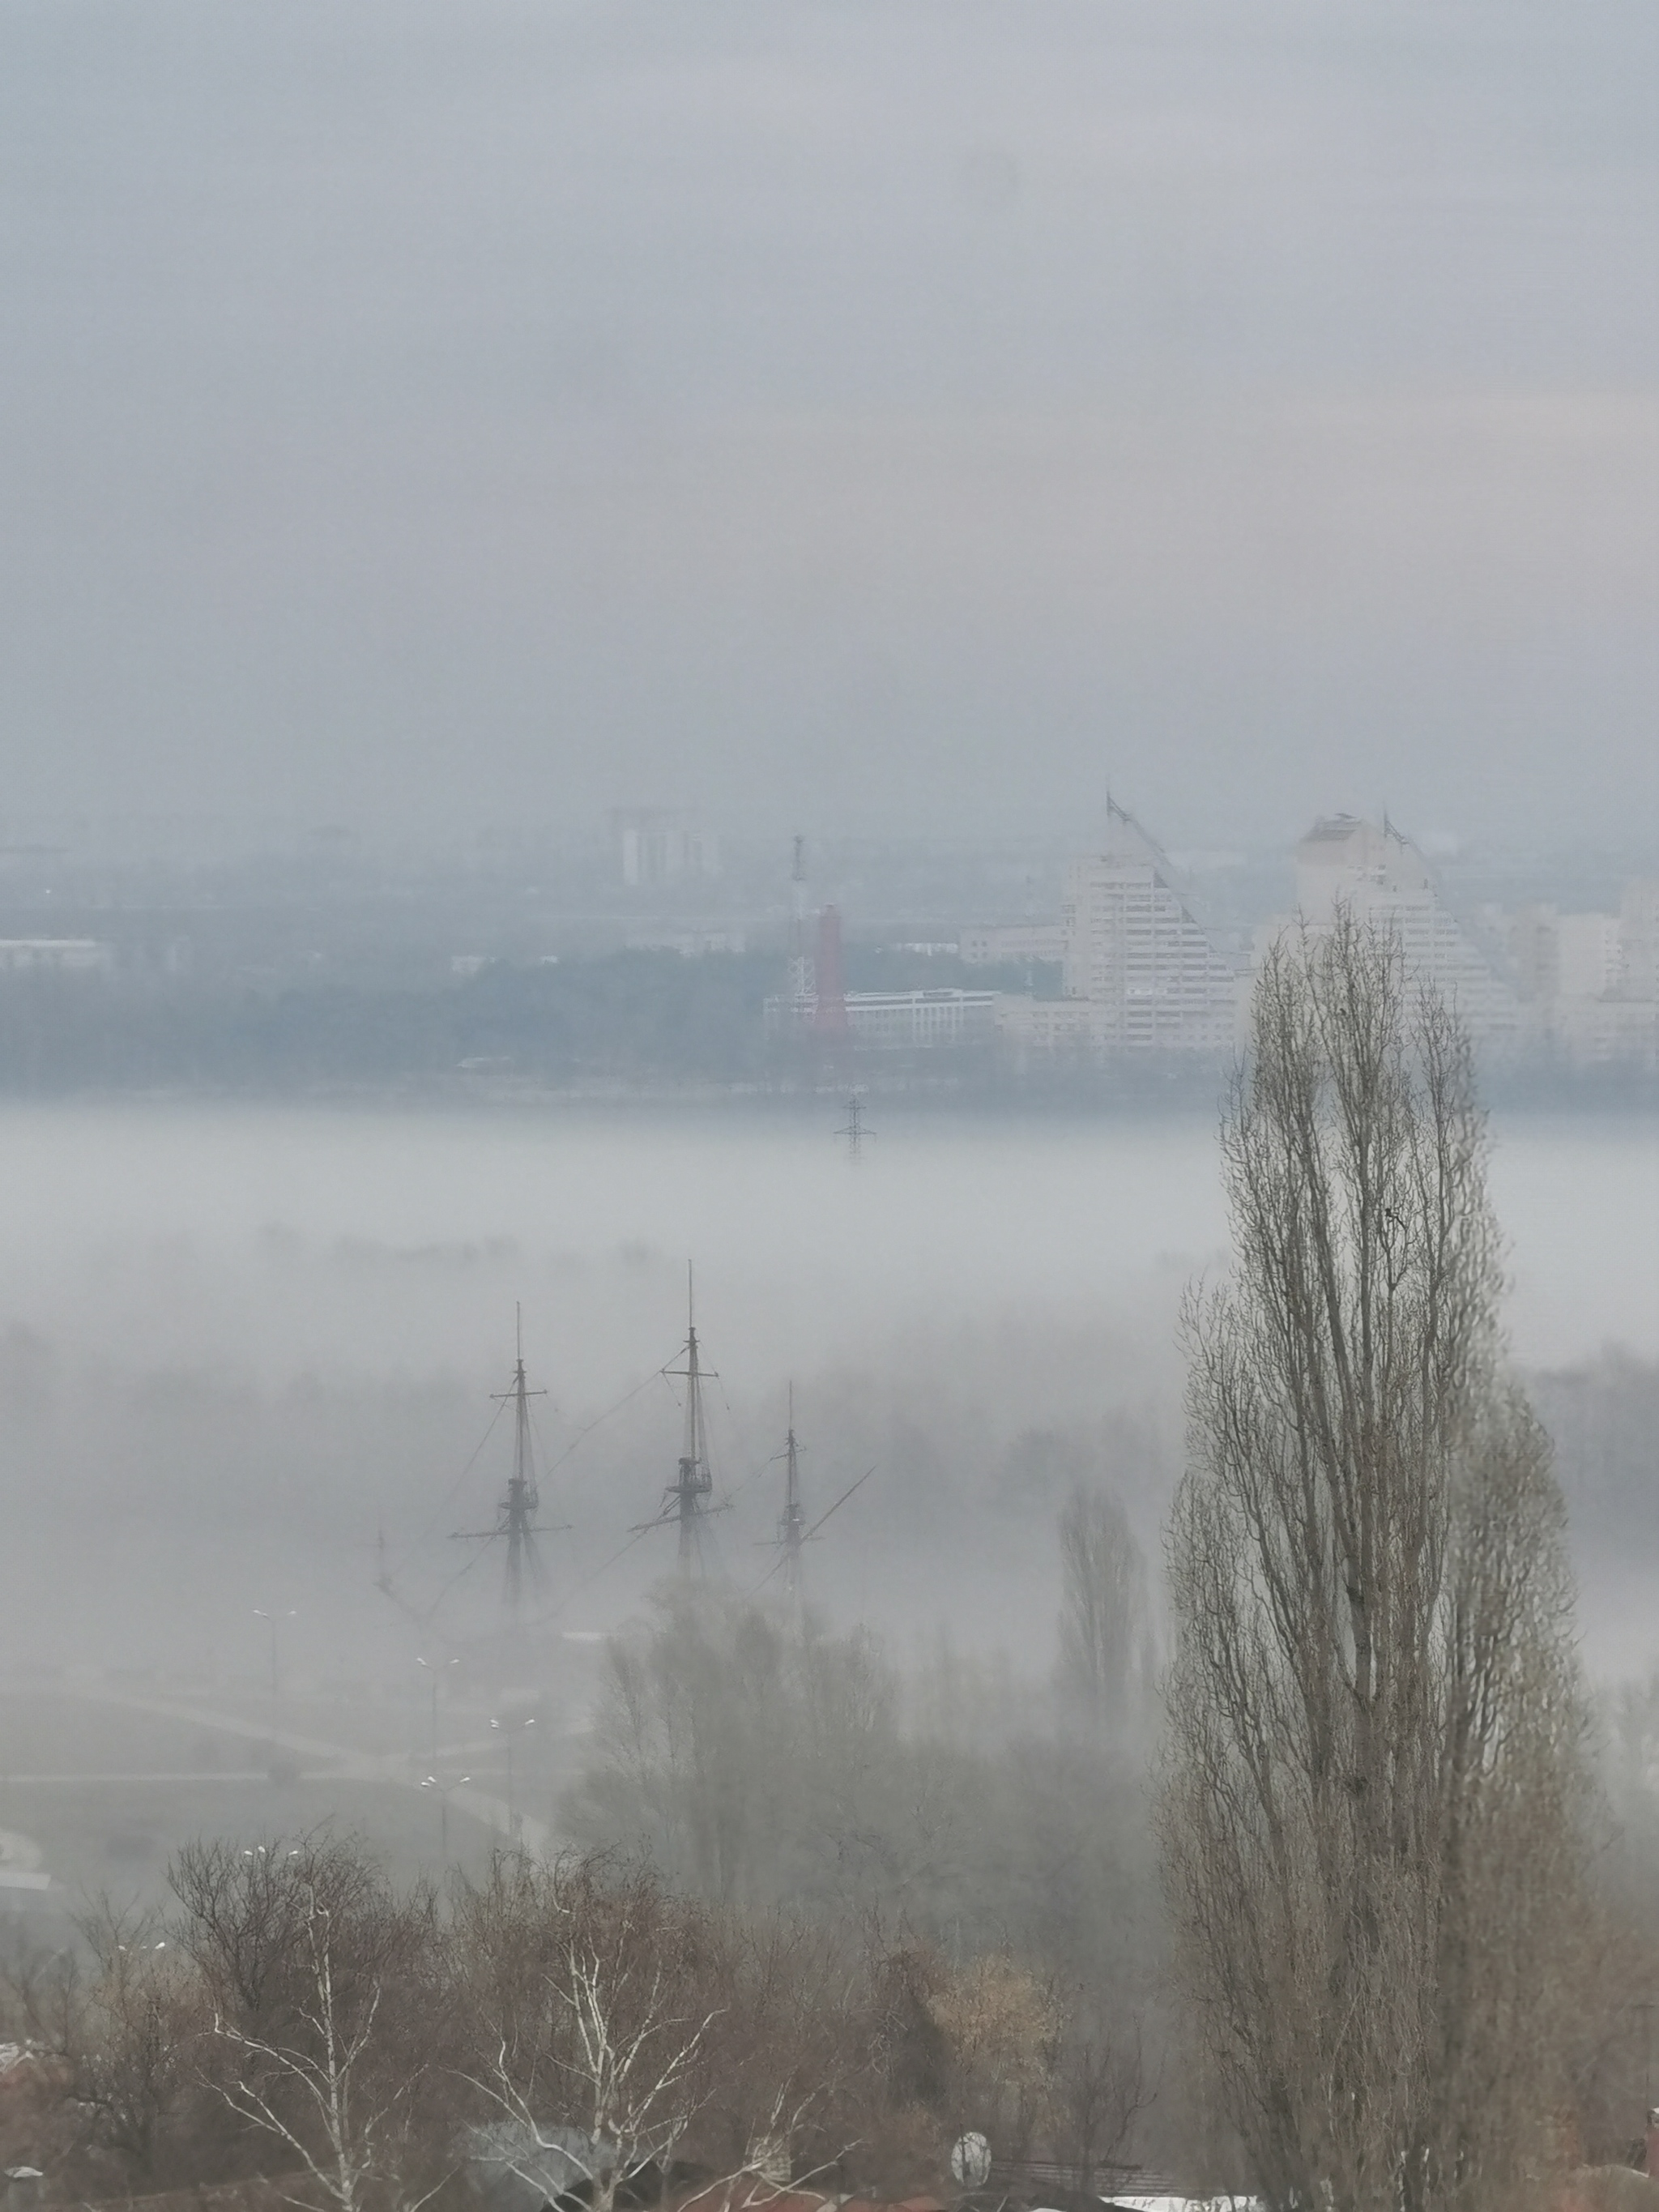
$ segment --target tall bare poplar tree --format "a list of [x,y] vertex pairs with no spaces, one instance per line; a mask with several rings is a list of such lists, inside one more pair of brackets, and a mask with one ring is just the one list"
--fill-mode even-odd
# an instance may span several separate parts
[[1406,985],[1395,942],[1347,919],[1270,957],[1255,988],[1251,1055],[1237,1078],[1221,1136],[1235,1256],[1225,1286],[1191,1299],[1188,1462],[1169,1534],[1176,1631],[1162,1824],[1167,1881],[1198,2027],[1260,2185],[1273,2203],[1393,2212],[1497,2204],[1546,2172],[1559,2106],[1556,2004],[1577,1911],[1580,1714],[1561,1504],[1546,1439],[1502,1368],[1499,1245],[1486,1191],[1486,1137],[1464,1030],[1440,1000]]
[[1148,1656],[1149,1629],[1144,1563],[1120,1499],[1103,1487],[1076,1486],[1058,1520],[1063,1597],[1059,1623],[1059,1686],[1067,1705],[1091,1735],[1100,1737],[1137,1723],[1151,1666]]

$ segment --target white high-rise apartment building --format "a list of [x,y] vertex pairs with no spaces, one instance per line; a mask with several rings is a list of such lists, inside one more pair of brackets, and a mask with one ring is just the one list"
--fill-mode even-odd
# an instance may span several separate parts
[[1064,934],[1063,990],[1066,1000],[1087,1002],[1086,1033],[1099,1052],[1229,1051],[1234,1042],[1238,981],[1233,964],[1199,922],[1177,890],[1169,860],[1127,813],[1110,805],[1107,851],[1067,863],[1060,910]]
[[1390,931],[1399,941],[1407,981],[1430,982],[1457,1012],[1475,1036],[1486,1042],[1514,1040],[1520,1024],[1521,1010],[1516,991],[1498,975],[1440,899],[1426,862],[1409,841],[1386,823],[1381,827],[1344,815],[1320,821],[1297,848],[1296,856],[1297,914],[1269,923],[1258,935],[1258,953],[1289,927],[1328,928],[1341,907],[1360,920]]

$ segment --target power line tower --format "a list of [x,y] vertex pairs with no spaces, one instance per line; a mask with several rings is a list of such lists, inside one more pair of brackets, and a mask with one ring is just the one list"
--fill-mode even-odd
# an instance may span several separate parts
[[702,1369],[695,1318],[694,1287],[691,1269],[688,1263],[688,1336],[684,1368],[666,1371],[687,1381],[684,1436],[676,1481],[665,1495],[664,1518],[677,1518],[678,1529],[678,1565],[682,1573],[689,1573],[694,1560],[702,1564],[702,1525],[711,1509],[708,1503],[713,1490],[702,1395],[704,1375],[714,1376],[714,1371]]
[[847,1123],[836,1132],[836,1135],[846,1139],[849,1161],[855,1164],[861,1159],[864,1139],[872,1133],[864,1121],[861,1097],[856,1091],[849,1097],[848,1109],[848,1119]]
[[516,1618],[521,1607],[526,1571],[532,1581],[540,1582],[542,1571],[535,1539],[539,1531],[535,1517],[541,1505],[534,1467],[533,1434],[528,1402],[532,1397],[546,1395],[545,1390],[528,1389],[522,1346],[521,1307],[515,1307],[515,1365],[513,1381],[507,1391],[490,1395],[500,1403],[512,1402],[514,1413],[514,1444],[512,1470],[495,1528],[488,1531],[456,1532],[460,1540],[491,1542],[505,1537],[504,1597],[508,1611]]
[[803,1601],[802,1551],[805,1533],[805,1516],[800,1488],[798,1439],[793,1425],[793,1381],[788,1389],[788,1417],[785,1456],[786,1465],[785,1504],[779,1525],[779,1542],[782,1555],[785,1583],[791,1603],[798,1607]]

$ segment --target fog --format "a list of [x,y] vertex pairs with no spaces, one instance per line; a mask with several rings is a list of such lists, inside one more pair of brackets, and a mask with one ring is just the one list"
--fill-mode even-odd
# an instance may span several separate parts
[[8,762],[10,829],[125,815],[340,823],[441,842],[477,823],[584,822],[607,805],[698,805],[748,829],[1042,830],[1115,787],[1188,840],[1282,839],[1313,804],[1391,810],[1421,832],[1614,839],[1653,801],[1651,604],[1659,479],[1651,253],[1653,12],[1636,0],[1344,0],[1339,6],[1028,0],[1017,6],[709,0],[691,8],[355,0],[351,5],[73,4],[11,8],[0,25],[0,167],[10,336],[0,371],[0,562],[6,581],[0,711],[27,740]]
[[[1572,2163],[1635,2160],[1659,1990],[1659,748],[1656,26],[1632,0],[15,0],[0,33],[0,2126],[9,2204],[270,2203],[297,2156],[329,2203],[504,2212],[502,2124],[547,2152],[523,2212],[669,2211],[716,2174],[1011,2212],[1153,2203],[1362,2203],[1402,2176],[1426,2212],[1489,2212]],[[1495,1359],[1472,1071],[1495,1115],[1490,1190],[1507,1277]],[[1239,1050],[1256,1086],[1224,1138],[1221,1100]],[[1556,2212],[1635,2203],[1574,2182]]]
[[[288,1639],[295,1676],[402,1680],[420,1637],[374,1584],[379,1534],[399,1595],[425,1608],[453,1582],[434,1626],[453,1640],[487,1632],[499,1615],[501,1559],[455,1544],[453,1529],[491,1528],[511,1453],[501,1426],[470,1465],[511,1368],[519,1306],[544,1466],[544,1614],[577,1632],[617,1626],[670,1561],[671,1531],[619,1547],[658,1510],[680,1445],[677,1365],[694,1261],[720,1500],[711,1564],[742,1589],[772,1565],[787,1385],[793,1381],[812,1519],[871,1465],[877,1471],[808,1553],[813,1594],[914,1658],[945,1632],[1036,1677],[1051,1662],[1055,1601],[1054,1516],[1073,1480],[1109,1479],[1153,1556],[1180,1450],[1179,1299],[1188,1282],[1225,1267],[1225,1238],[1212,1128],[1206,1121],[980,1121],[895,1109],[851,1163],[831,1103],[770,1113],[462,1115],[109,1105],[4,1114],[11,1196],[0,1297],[6,1413],[6,1647],[15,1662],[185,1668],[258,1680],[266,1656],[257,1607],[296,1609]],[[1659,1153],[1644,1121],[1523,1120],[1500,1133],[1494,1188],[1511,1244],[1513,1352],[1530,1370],[1578,1368],[1611,1345],[1659,1358],[1659,1261],[1628,1221],[1659,1207]],[[1656,1657],[1627,1590],[1628,1613],[1588,1617],[1590,1654],[1623,1665]]]

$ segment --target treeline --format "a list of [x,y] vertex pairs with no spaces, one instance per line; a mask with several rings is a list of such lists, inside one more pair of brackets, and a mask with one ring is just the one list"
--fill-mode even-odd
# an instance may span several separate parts
[[72,1951],[11,1954],[0,2030],[28,2049],[27,2094],[0,2099],[0,2153],[42,2169],[54,2201],[94,2200],[283,2175],[285,2190],[325,2212],[416,2206],[434,2191],[462,2206],[504,2172],[603,2212],[623,2175],[635,2174],[632,2202],[747,2172],[840,2192],[950,2191],[949,2148],[968,2129],[986,2134],[1016,2195],[1033,2160],[1068,2169],[1083,2195],[1113,2161],[1145,2154],[1165,2063],[1157,1896],[1144,1779],[1156,1709],[1144,1561],[1110,1493],[1079,1486],[1060,1516],[1064,1595],[1058,1661],[1040,1685],[945,1646],[907,1680],[866,1632],[831,1632],[808,1613],[689,1580],[664,1586],[646,1618],[611,1642],[586,1766],[563,1809],[569,1850],[549,1865],[501,1853],[480,1871],[400,1886],[349,1835],[198,1843],[174,1858],[165,1911],[103,1900],[81,1916]]
[[398,1887],[352,1838],[320,1833],[252,1848],[204,1843],[173,1862],[171,1910],[141,1915],[104,1905],[82,1918],[83,1954],[15,1962],[8,1978],[9,2026],[29,2045],[26,2094],[13,2075],[1,2123],[8,2156],[41,2169],[52,2199],[86,2202],[277,2176],[286,2200],[332,2212],[475,2203],[514,2176],[517,2199],[608,2212],[749,2174],[840,2193],[948,2186],[948,2146],[968,2124],[993,2129],[1006,2155],[1057,2155],[1092,2175],[1116,2152],[1148,2090],[1133,2033],[1004,1951],[957,1963],[901,1926],[719,1906],[673,1889],[646,1863],[606,1854],[566,1856],[550,1865],[501,1855],[478,1879]]
[[901,1924],[958,1955],[1005,1947],[1044,1978],[1076,1982],[1122,2020],[1139,2016],[1160,1969],[1157,1882],[1144,1780],[1153,1705],[1142,1651],[1121,1672],[1112,1653],[1064,1656],[1052,1686],[1019,1685],[1001,1665],[946,1644],[907,1682],[864,1631],[833,1634],[737,1597],[675,1585],[659,1593],[649,1618],[611,1643],[586,1771],[562,1808],[564,1829],[580,1845],[647,1857],[678,1889],[740,1911],[803,1910],[825,1923]]
[[374,988],[325,983],[275,990],[179,980],[142,986],[94,975],[0,975],[0,1089],[38,1095],[75,1090],[186,1087],[270,1090],[449,1079],[471,1072],[554,1081],[681,1077],[737,1080],[764,1064],[763,998],[779,987],[781,963],[768,955],[714,954],[689,961],[672,952],[630,951],[556,964],[492,964],[471,976],[421,988]]

